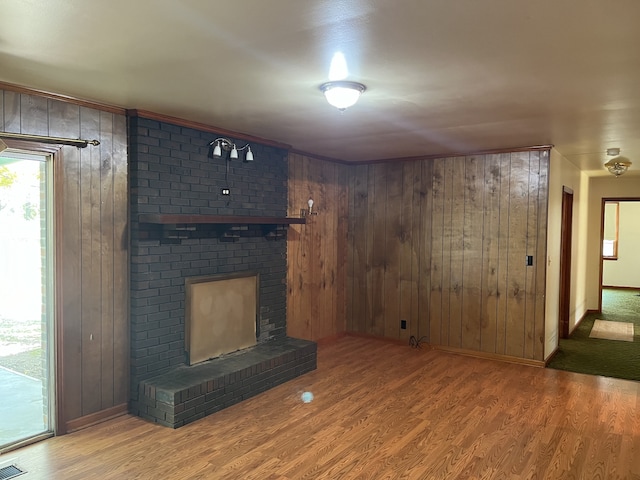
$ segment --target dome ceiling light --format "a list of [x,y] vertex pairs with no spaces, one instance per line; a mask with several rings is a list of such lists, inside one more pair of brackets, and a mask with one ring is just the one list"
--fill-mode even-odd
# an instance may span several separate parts
[[365,85],[356,82],[345,80],[349,75],[349,71],[345,56],[341,51],[336,51],[332,58],[329,70],[329,82],[323,83],[319,88],[324,94],[329,104],[333,106],[342,112],[356,103],[361,95],[366,89]]
[[320,85],[320,89],[324,94],[329,104],[341,111],[343,111],[352,106],[357,102],[360,96],[366,89],[365,85],[357,82],[347,81],[331,81]]
[[604,164],[605,168],[612,174],[616,177],[618,177],[624,174],[632,164],[630,160],[625,157],[620,156],[620,148],[610,148],[606,150],[608,156],[612,156],[615,158],[612,158]]

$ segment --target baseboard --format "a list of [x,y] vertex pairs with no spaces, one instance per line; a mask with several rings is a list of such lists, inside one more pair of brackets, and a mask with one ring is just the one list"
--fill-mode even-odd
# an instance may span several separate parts
[[340,333],[324,337],[315,341],[316,342],[318,346],[324,346],[329,345],[333,343],[347,335],[346,331]]
[[66,433],[71,433],[105,421],[128,413],[128,404],[124,403],[104,410],[75,419],[66,422]]
[[548,365],[559,351],[559,346],[556,346],[556,347],[551,353],[551,354],[545,359],[544,364],[546,368]]
[[571,335],[587,316],[594,313],[600,313],[600,311],[596,309],[587,309],[582,316],[569,332],[569,336]]
[[[512,363],[538,367],[545,367],[545,362],[541,360],[528,359],[493,353],[470,350],[454,347],[430,344],[425,342],[420,344],[424,350],[438,350],[468,356],[499,361],[503,362]],[[356,337],[374,339],[393,344],[404,346],[409,346],[408,341],[369,334],[357,332],[346,332],[342,336]]]
[[[395,339],[378,335],[356,332],[352,332],[350,331],[345,333],[344,335],[352,337],[356,337],[374,339],[386,342],[387,343],[391,343],[408,347],[409,343],[408,339],[406,340]],[[424,343],[425,347],[428,344]]]
[[602,288],[618,290],[623,290],[640,291],[640,287],[622,286],[603,285]]
[[545,367],[545,362],[540,360],[528,359],[500,354],[463,349],[455,347],[436,345],[430,345],[431,349],[468,356],[505,362],[538,367]]

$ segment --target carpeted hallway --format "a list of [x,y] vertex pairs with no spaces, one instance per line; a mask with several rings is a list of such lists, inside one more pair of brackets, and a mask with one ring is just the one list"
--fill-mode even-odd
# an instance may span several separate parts
[[[559,349],[557,353],[548,365],[548,368],[640,381],[640,290],[603,289],[603,304],[602,313],[588,314],[568,339],[561,339],[559,343]],[[612,321],[633,323],[634,327],[633,341],[608,340],[589,337],[591,330],[596,319]]]

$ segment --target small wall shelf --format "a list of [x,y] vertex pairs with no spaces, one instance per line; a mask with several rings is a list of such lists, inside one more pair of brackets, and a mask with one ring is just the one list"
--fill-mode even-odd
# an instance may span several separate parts
[[221,241],[235,241],[244,236],[263,236],[267,238],[276,240],[286,237],[287,226],[293,224],[306,224],[306,218],[251,216],[209,215],[170,214],[142,214],[137,217],[143,231],[147,231],[141,234],[141,238],[156,239],[166,243],[178,243],[185,239],[192,238],[207,238],[216,237]]
[[306,218],[283,217],[245,216],[217,215],[201,215],[179,214],[140,214],[138,218],[139,223],[144,223],[165,225],[170,224],[211,224],[244,225],[253,224],[262,225],[275,225],[306,224]]

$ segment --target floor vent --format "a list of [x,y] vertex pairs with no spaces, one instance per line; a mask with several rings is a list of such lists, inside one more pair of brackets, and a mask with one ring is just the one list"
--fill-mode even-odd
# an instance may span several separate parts
[[0,480],[7,480],[16,477],[27,472],[21,470],[14,465],[10,465],[5,467],[0,468]]

